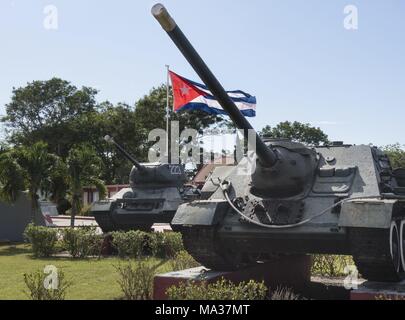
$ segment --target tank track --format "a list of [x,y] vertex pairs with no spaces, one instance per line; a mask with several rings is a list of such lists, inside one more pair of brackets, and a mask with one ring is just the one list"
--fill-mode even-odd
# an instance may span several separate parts
[[183,227],[179,230],[182,234],[185,248],[193,257],[197,262],[201,263],[204,267],[220,271],[233,271],[239,268],[236,259],[233,262],[232,259],[222,254],[218,247],[218,241],[216,241],[216,229],[208,227],[194,227]]
[[353,258],[360,274],[365,278],[372,281],[387,282],[397,282],[404,278],[404,274],[398,274],[395,269],[391,256],[389,241],[390,231],[389,229],[385,229],[351,228],[349,231],[349,237]]

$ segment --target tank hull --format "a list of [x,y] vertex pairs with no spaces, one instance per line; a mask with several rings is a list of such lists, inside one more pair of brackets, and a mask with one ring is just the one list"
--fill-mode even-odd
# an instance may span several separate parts
[[154,188],[145,188],[125,189],[113,199],[95,202],[92,206],[91,212],[103,232],[138,230],[149,231],[154,223],[170,223],[175,214],[178,207],[185,202],[184,198],[176,187],[166,187]]
[[312,228],[308,228],[301,230],[297,230],[293,232],[283,231],[266,232],[253,228],[249,231],[241,229],[234,229],[230,230],[226,228],[218,230],[218,238],[224,248],[238,247],[242,252],[298,254],[333,254],[350,255],[351,251],[346,230],[341,230],[337,232],[331,232],[329,227],[321,228],[315,226]]
[[118,209],[113,207],[115,206],[113,202],[109,210],[99,211],[91,211],[97,223],[104,233],[115,231],[123,231],[136,230],[149,231],[154,223],[170,223],[175,213],[175,211],[164,212],[151,214],[147,212],[142,212],[123,210]]
[[[206,199],[180,206],[172,222],[172,228],[182,233],[188,250],[196,259],[210,268],[228,270],[238,269],[280,255],[327,254],[352,255],[362,275],[370,280],[383,281],[398,281],[404,278],[405,274],[396,257],[400,243],[395,246],[393,232],[398,232],[405,219],[405,199],[403,194],[382,194],[382,183],[385,178],[384,187],[401,192],[401,186],[397,186],[394,176],[388,175],[389,161],[379,150],[368,146],[340,146],[317,149],[320,158],[316,174],[309,188],[301,194],[288,198],[267,198],[254,192],[250,177],[241,175],[241,165],[226,169],[218,168],[202,189]],[[227,192],[215,181],[225,181],[231,186]]]

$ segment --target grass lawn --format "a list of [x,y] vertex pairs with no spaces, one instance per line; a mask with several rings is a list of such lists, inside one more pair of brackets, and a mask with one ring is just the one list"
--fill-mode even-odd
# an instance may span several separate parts
[[[24,292],[25,288],[23,277],[24,273],[30,273],[39,270],[43,270],[46,265],[53,265],[64,272],[67,280],[74,282],[67,292],[67,299],[82,300],[96,300],[100,299],[104,300],[120,298],[121,294],[119,286],[117,283],[118,276],[114,267],[125,261],[117,258],[106,258],[81,260],[66,258],[34,259],[31,255],[31,249],[30,245],[23,244],[15,246],[5,245],[0,245],[0,300],[12,300],[29,299]],[[153,258],[150,263],[162,264],[158,270],[160,272],[166,272],[170,271],[170,266],[169,262]]]

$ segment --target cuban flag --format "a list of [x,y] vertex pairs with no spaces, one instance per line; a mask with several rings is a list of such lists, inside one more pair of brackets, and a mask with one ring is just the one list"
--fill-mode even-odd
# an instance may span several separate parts
[[[201,110],[211,114],[222,114],[227,115],[219,103],[206,86],[197,83],[180,76],[172,71],[169,72],[172,84],[174,99],[174,111],[178,112],[186,110]],[[256,117],[256,98],[240,90],[226,92],[245,117]]]

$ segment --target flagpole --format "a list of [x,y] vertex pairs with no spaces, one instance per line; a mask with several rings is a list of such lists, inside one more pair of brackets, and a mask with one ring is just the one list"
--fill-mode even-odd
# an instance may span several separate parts
[[170,67],[169,65],[165,65],[165,66],[167,70],[167,81],[166,86],[167,92],[166,99],[167,97],[166,106],[166,151],[167,161],[169,162],[170,157],[169,156],[170,153],[169,148],[169,135],[170,115],[170,110],[169,99],[170,95],[169,90],[169,84],[170,80],[169,75]]

